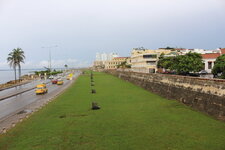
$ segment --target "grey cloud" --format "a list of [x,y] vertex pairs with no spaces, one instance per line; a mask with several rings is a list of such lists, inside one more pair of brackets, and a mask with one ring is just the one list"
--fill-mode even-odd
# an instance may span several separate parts
[[99,51],[109,52],[114,51],[121,55],[128,56],[133,47],[143,46],[149,48],[156,48],[164,46],[180,46],[190,48],[203,48],[210,49],[220,47],[225,47],[224,39],[225,31],[224,22],[225,24],[225,6],[223,0],[121,0],[69,0],[65,1],[61,0],[40,0],[36,1],[22,0],[0,0],[0,42],[0,62],[4,62],[10,50],[16,47],[22,47],[25,51],[27,56],[26,61],[28,62],[32,60],[36,62],[48,59],[48,50],[40,48],[43,46],[58,45],[58,48],[52,49],[52,55],[55,60],[66,60],[70,58],[85,62],[86,61],[91,62],[94,58],[95,53]]

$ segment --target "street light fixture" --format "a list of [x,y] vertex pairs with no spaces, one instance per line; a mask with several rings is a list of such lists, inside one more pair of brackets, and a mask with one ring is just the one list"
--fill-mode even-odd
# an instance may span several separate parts
[[42,47],[42,48],[46,48],[49,49],[49,66],[48,66],[50,70],[51,73],[51,48],[55,48],[59,46],[55,45],[53,46]]

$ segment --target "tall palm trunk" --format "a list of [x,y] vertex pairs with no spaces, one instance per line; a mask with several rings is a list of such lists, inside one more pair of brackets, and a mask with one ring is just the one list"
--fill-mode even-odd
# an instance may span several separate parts
[[12,67],[14,68],[15,80],[15,84],[17,79],[16,76],[16,67]]
[[21,65],[19,63],[18,65],[19,69],[18,67],[19,73],[19,82],[21,79]]

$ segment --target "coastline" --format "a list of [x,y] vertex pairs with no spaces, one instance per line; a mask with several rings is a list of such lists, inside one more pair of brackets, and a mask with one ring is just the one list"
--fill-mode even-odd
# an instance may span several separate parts
[[22,85],[29,83],[34,80],[38,78],[38,76],[33,74],[31,75],[23,75],[20,80],[16,80],[16,83],[15,80],[11,80],[5,83],[1,84],[0,85],[0,91],[1,91],[11,88]]
[[[0,85],[2,84],[6,84],[6,83],[11,81],[13,82],[15,78],[14,70],[10,69],[0,69]],[[35,71],[42,71],[45,69],[36,68],[38,69],[34,68],[36,69],[22,69],[21,71],[21,75],[22,77],[26,75],[31,75],[35,74]],[[17,74],[17,79],[18,77],[18,72]]]

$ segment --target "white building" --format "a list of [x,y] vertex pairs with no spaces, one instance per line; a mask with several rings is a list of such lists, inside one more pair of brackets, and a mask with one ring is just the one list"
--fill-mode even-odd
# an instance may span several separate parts
[[216,60],[216,58],[220,56],[220,53],[209,53],[205,54],[202,54],[202,58],[204,65],[204,70],[208,72],[206,73],[211,73],[212,71],[212,69]]
[[115,53],[111,53],[107,54],[108,53],[96,53],[96,58],[94,62],[94,68],[104,69],[105,67],[105,63],[108,61],[110,61],[114,58],[119,56]]
[[212,50],[198,49],[179,49],[179,52],[183,55],[184,55],[190,52],[202,54],[216,53],[219,53],[221,51],[219,50]]
[[108,53],[110,54],[104,53],[96,53],[96,61],[107,61],[111,60],[115,57],[119,57],[118,56],[116,53]]

